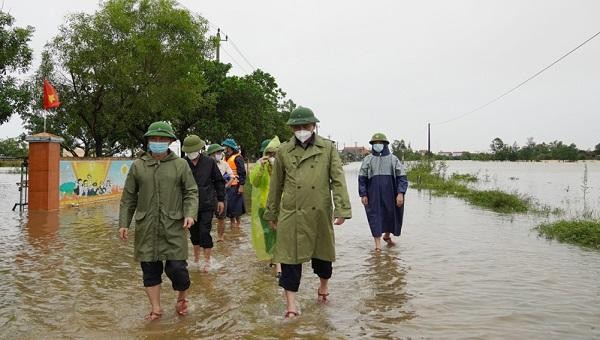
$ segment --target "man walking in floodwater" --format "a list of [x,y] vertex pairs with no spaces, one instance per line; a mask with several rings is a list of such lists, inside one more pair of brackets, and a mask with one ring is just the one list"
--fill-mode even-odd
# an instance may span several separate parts
[[188,245],[186,231],[195,223],[194,219],[197,215],[198,203],[198,191],[196,182],[186,161],[169,150],[169,146],[176,138],[170,125],[165,122],[154,122],[149,127],[145,135],[148,143],[148,152],[134,161],[129,171],[125,182],[120,204],[119,223],[119,236],[124,241],[128,239],[128,232],[131,221],[135,217],[134,259],[140,261],[143,274],[143,283],[152,309],[145,319],[154,321],[162,316],[160,304],[160,288],[163,270],[172,282],[172,287],[177,293],[176,312],[180,315],[186,315],[188,311],[188,302],[186,298],[186,292],[190,285],[189,273],[187,269]]
[[361,200],[365,208],[371,232],[375,242],[375,252],[381,252],[381,238],[383,233],[383,240],[390,246],[396,245],[390,234],[400,236],[403,221],[404,205],[404,197],[407,190],[408,184],[405,168],[396,156],[391,153],[388,146],[389,142],[383,133],[377,133],[372,136],[370,143],[372,147],[371,153],[364,158],[360,169],[358,181]]
[[320,285],[317,291],[317,300],[322,303],[328,302],[328,282],[332,275],[332,263],[335,259],[335,245],[333,225],[342,225],[346,219],[351,218],[351,208],[348,196],[342,163],[334,143],[319,136],[314,132],[318,121],[311,109],[299,107],[293,110],[287,123],[294,130],[294,137],[279,146],[275,157],[264,219],[277,229],[277,239],[273,253],[273,262],[280,263],[282,272],[278,283],[284,289],[287,302],[286,318],[298,317],[298,307],[296,303],[296,294],[299,288],[303,263],[310,261],[314,272],[320,279]]
[[[190,239],[193,245],[194,263],[195,267],[204,272],[208,272],[211,264],[211,254],[213,246],[213,240],[210,234],[212,223],[212,219],[216,209],[217,214],[222,214],[224,210],[225,190],[225,182],[215,160],[201,153],[205,147],[205,143],[198,135],[189,135],[184,140],[182,149],[186,154],[186,158],[198,186],[199,203],[197,223],[192,226],[190,230]],[[200,266],[200,254],[202,251],[204,258],[204,264]]]

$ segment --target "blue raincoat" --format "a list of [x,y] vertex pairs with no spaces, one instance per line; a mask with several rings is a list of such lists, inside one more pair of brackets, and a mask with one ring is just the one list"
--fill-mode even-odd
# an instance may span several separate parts
[[360,168],[358,181],[359,183],[359,196],[368,196],[368,204],[365,208],[371,232],[373,237],[381,237],[382,233],[391,233],[396,236],[400,236],[403,221],[404,205],[401,207],[396,207],[396,197],[398,193],[406,193],[408,187],[408,183],[405,168],[396,156],[390,153],[388,145],[385,145],[384,149],[379,153],[374,151],[365,157]]

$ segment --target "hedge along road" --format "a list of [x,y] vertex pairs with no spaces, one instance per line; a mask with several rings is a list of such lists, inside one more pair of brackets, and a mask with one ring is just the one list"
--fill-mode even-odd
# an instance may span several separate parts
[[353,206],[353,218],[337,229],[336,239],[338,260],[334,265],[329,306],[316,305],[317,279],[307,265],[299,295],[301,315],[297,320],[283,322],[284,302],[272,272],[266,265],[255,260],[249,241],[249,220],[245,218],[242,230],[235,234],[227,230],[226,242],[215,244],[216,268],[209,274],[192,271],[191,314],[183,318],[177,317],[173,309],[174,296],[165,276],[162,298],[165,314],[159,322],[143,322],[149,307],[141,283],[139,265],[132,259],[132,241],[125,245],[118,240],[116,230],[118,202],[64,209],[58,213],[22,215],[9,210],[19,197],[14,185],[19,175],[0,174],[0,248],[4,250],[0,262],[0,337],[19,336],[152,338],[167,337],[357,337],[361,336],[400,337],[565,338],[588,338],[600,336],[598,325],[600,318],[600,253],[541,239],[531,228],[537,224],[539,217],[524,215],[504,215],[472,207],[460,200],[446,197],[433,197],[426,192],[409,191],[406,198],[406,213],[402,236],[396,248],[387,248],[379,255],[374,254],[371,236],[356,188],[358,164],[346,165],[347,180]]

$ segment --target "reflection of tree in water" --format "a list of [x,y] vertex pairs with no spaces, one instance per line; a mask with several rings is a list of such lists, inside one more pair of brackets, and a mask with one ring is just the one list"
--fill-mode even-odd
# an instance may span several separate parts
[[406,292],[406,269],[402,264],[400,259],[392,253],[385,253],[372,256],[366,260],[368,283],[367,289],[371,289],[371,292],[364,302],[365,310],[366,314],[373,317],[374,321],[368,323],[374,330],[388,332],[387,334],[394,334],[393,325],[397,325],[403,321],[409,320],[415,317],[415,312],[408,310],[406,303],[410,297]]

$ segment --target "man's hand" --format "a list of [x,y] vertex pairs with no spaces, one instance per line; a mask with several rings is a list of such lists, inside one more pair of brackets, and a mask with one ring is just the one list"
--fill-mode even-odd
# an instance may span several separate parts
[[238,195],[242,195],[244,192],[244,187],[243,185],[239,185],[238,190]]
[[184,219],[183,226],[184,229],[189,229],[195,222],[193,218],[189,217],[185,217]]
[[119,230],[119,236],[121,240],[126,241],[128,240],[128,229],[123,227],[122,226]]
[[403,193],[399,193],[396,198],[396,203],[397,207],[401,207],[404,203],[404,195]]
[[273,221],[268,221],[271,226],[272,229],[277,229],[277,220]]
[[218,214],[222,214],[224,210],[224,202],[218,202],[217,207],[217,212]]
[[367,206],[368,204],[368,198],[367,196],[363,196],[362,198],[361,196],[361,201],[363,205]]
[[341,217],[336,217],[334,220],[333,224],[336,225],[341,225],[345,222],[345,218]]

